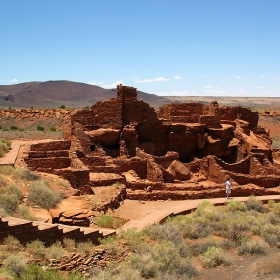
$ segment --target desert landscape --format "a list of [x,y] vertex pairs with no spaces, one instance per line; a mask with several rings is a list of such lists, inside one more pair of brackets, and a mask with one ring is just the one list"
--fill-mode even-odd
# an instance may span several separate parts
[[[200,202],[207,199],[214,204],[230,205],[231,201],[225,201],[225,180],[230,177],[233,203],[246,200],[252,196],[257,196],[266,201],[270,199],[276,201],[280,198],[279,146],[280,142],[278,98],[241,98],[181,97],[147,98],[147,102],[139,98],[137,90],[132,87],[118,85],[115,96],[107,100],[101,100],[88,107],[82,108],[72,100],[73,108],[68,108],[62,96],[63,106],[58,108],[23,108],[17,103],[17,108],[1,108],[0,113],[0,138],[11,139],[16,155],[9,164],[10,151],[0,162],[3,166],[10,164],[16,168],[29,170],[49,182],[51,189],[63,195],[63,199],[54,207],[44,207],[33,204],[32,214],[37,218],[31,223],[27,220],[9,217],[2,217],[1,242],[11,235],[24,244],[38,240],[49,245],[68,239],[78,242],[92,242],[96,246],[96,252],[87,257],[87,268],[81,264],[70,265],[78,257],[73,255],[64,260],[57,260],[55,264],[50,264],[54,269],[66,267],[68,271],[80,271],[89,278],[93,267],[105,268],[114,260],[125,260],[129,255],[129,248],[124,247],[111,256],[108,247],[98,247],[101,239],[105,240],[123,231],[135,228],[140,231],[152,223],[162,223],[171,215],[185,214],[195,210]],[[190,276],[206,279],[213,274],[214,278],[230,271],[233,278],[226,279],[242,279],[246,269],[250,269],[250,275],[257,274],[258,258],[249,258],[241,270],[235,265],[228,266],[222,262],[218,268],[205,269],[197,259],[198,272]],[[274,277],[277,273],[272,257],[280,253],[272,246],[266,260],[272,266],[270,276]],[[104,214],[115,219],[113,228],[108,228],[98,223]],[[9,89],[5,89],[10,95],[2,90],[2,95],[11,100],[22,100]],[[26,182],[21,187],[28,202],[29,191],[27,186],[32,182]],[[232,254],[231,258],[234,263],[242,261]],[[96,256],[102,252],[100,262],[95,261]],[[267,275],[265,266],[258,273]],[[29,235],[24,234],[28,228]],[[9,180],[15,180],[10,175]]]

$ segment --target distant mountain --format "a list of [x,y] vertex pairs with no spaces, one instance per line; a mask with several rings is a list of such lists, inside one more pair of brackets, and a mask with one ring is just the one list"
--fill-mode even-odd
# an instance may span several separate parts
[[[106,89],[96,86],[83,83],[68,81],[47,81],[45,82],[31,82],[12,85],[0,85],[0,107],[17,107],[22,108],[29,107],[57,107],[64,105],[67,107],[81,107],[90,106],[97,102],[116,97],[117,96],[116,89]],[[152,94],[150,94],[138,91],[138,98],[144,100],[152,106],[160,106],[167,103],[171,103],[169,99]]]

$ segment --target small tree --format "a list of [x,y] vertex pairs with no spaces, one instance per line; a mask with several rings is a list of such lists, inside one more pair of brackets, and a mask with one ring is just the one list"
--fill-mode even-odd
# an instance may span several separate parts
[[42,131],[44,131],[45,128],[42,126],[38,125],[37,128],[37,130]]

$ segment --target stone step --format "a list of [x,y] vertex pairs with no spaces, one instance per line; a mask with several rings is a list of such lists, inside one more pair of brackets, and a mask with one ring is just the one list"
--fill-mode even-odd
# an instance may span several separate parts
[[1,241],[10,235],[15,237],[22,243],[27,243],[38,239],[45,243],[50,245],[58,240],[62,241],[65,238],[69,238],[73,239],[78,242],[90,241],[95,244],[99,244],[99,238],[103,238],[103,234],[97,229],[93,229],[82,227],[74,226],[74,227],[65,225],[44,223],[45,222],[32,221],[11,217],[6,217],[4,218],[0,218],[0,241]]
[[125,179],[124,176],[114,173],[95,173],[91,172],[89,176],[90,178],[90,182],[91,186],[102,186],[111,185],[118,182],[121,183],[125,183]]

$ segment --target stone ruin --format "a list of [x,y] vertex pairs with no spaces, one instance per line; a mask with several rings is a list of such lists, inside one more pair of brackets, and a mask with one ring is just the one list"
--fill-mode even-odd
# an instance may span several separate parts
[[79,110],[71,116],[71,126],[64,132],[64,140],[32,145],[25,161],[29,169],[56,174],[68,180],[77,191],[76,195],[97,194],[99,188],[108,188],[115,184],[115,191],[114,196],[101,210],[118,207],[120,202],[126,199],[145,200],[188,199],[218,197],[225,196],[224,183],[226,178],[230,176],[232,183],[232,196],[280,194],[279,184],[280,180],[279,161],[280,153],[271,149],[272,140],[269,136],[269,132],[258,126],[258,113],[243,107],[220,107],[215,100],[208,105],[197,103],[167,104],[160,108],[158,112],[147,103],[137,99],[137,93],[136,88],[118,85],[116,98],[96,103],[90,108]]

